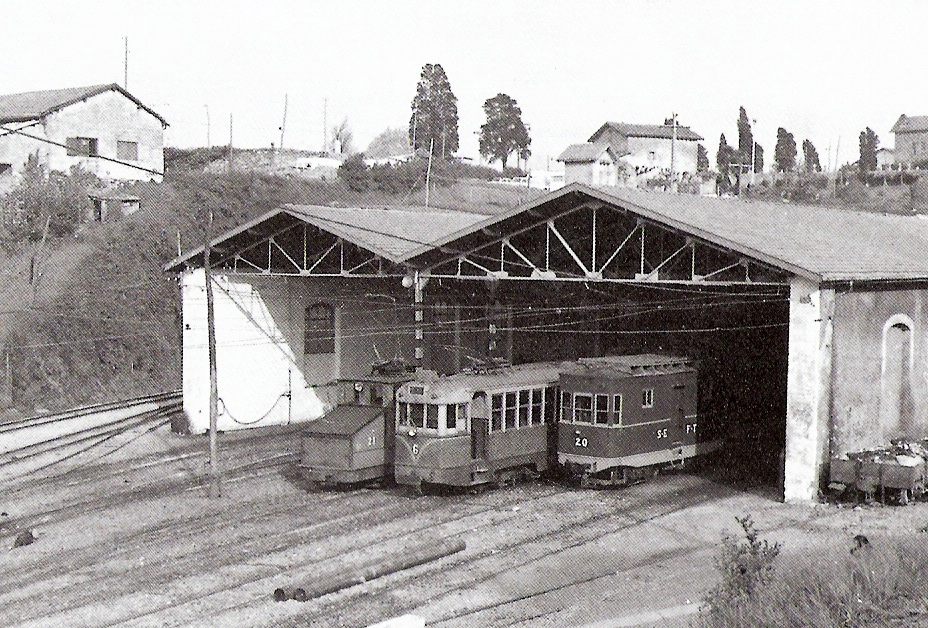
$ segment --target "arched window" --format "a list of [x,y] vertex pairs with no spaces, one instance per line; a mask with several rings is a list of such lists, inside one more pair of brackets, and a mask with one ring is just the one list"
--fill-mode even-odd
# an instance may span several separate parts
[[316,303],[305,308],[304,343],[304,354],[323,354],[335,352],[335,338],[334,309],[331,305],[323,303]]
[[885,436],[892,437],[906,435],[913,427],[914,411],[911,387],[911,376],[914,359],[913,322],[908,316],[898,314],[891,317],[883,327],[881,378],[880,417]]

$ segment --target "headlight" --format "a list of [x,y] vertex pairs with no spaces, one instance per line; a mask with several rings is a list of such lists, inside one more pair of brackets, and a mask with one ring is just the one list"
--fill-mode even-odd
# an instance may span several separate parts
[[416,436],[417,432],[414,430],[409,430],[408,435],[409,437],[413,437]]

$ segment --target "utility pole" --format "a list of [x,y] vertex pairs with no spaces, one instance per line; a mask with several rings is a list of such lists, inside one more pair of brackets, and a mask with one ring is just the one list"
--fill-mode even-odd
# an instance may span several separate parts
[[671,121],[672,123],[671,152],[670,170],[671,186],[672,191],[676,192],[677,190],[675,171],[675,147],[677,136],[677,113],[672,113]]
[[127,89],[128,63],[128,40],[127,35],[124,39],[124,83],[123,85],[124,89]]
[[279,147],[282,151],[284,147],[284,141],[285,129],[287,113],[288,95],[285,93],[285,98],[283,116],[282,124],[280,128],[281,134]]
[[755,156],[756,142],[753,135],[753,130],[756,125],[756,119],[752,119],[751,123],[752,127],[751,139],[752,143],[751,161],[750,170],[750,184],[753,186],[755,182],[755,176],[756,165]]
[[221,476],[219,467],[218,444],[218,392],[214,314],[214,300],[210,262],[210,236],[212,219],[211,211],[206,236],[203,257],[207,307],[208,355],[210,382],[209,411],[209,441],[210,475],[209,497],[216,498],[221,497]]
[[206,117],[207,127],[207,148],[211,147],[210,134],[210,120],[208,104],[205,104]]
[[228,159],[228,171],[231,172],[233,168],[233,115],[230,111],[229,126],[229,136]]
[[324,137],[322,149],[324,153],[328,153],[327,116],[327,97],[324,99],[323,122]]
[[425,205],[427,209],[429,206],[430,176],[430,174],[432,163],[432,153],[434,145],[434,137],[430,141],[430,147],[428,164],[427,169],[426,184],[426,188]]

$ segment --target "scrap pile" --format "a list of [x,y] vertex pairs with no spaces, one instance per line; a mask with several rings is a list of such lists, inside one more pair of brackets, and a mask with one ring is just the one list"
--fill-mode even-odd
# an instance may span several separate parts
[[855,497],[861,495],[868,501],[878,494],[881,502],[885,503],[887,494],[894,498],[901,506],[907,504],[911,498],[916,498],[925,493],[926,483],[926,461],[928,461],[928,439],[917,441],[899,439],[892,441],[889,447],[852,453],[831,460],[829,489],[838,495],[850,493]]

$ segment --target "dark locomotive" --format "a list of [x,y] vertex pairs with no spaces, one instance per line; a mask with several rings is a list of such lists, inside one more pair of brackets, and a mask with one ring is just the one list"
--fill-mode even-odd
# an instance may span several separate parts
[[384,478],[419,488],[423,483],[460,487],[503,484],[525,476],[537,476],[555,464],[585,485],[624,484],[642,479],[663,467],[681,465],[689,459],[718,447],[719,441],[704,439],[697,410],[697,371],[687,359],[648,354],[581,359],[575,362],[547,362],[495,367],[440,377],[432,371],[398,372],[348,384],[339,399],[346,402],[309,426],[302,437],[301,470],[307,480],[327,484],[353,484]]
[[697,411],[697,372],[687,359],[648,354],[641,355],[586,358],[562,366],[560,375],[561,405],[557,450],[559,463],[583,484],[628,484],[653,474],[661,467],[685,464],[686,460],[717,448],[718,441],[702,440]]

